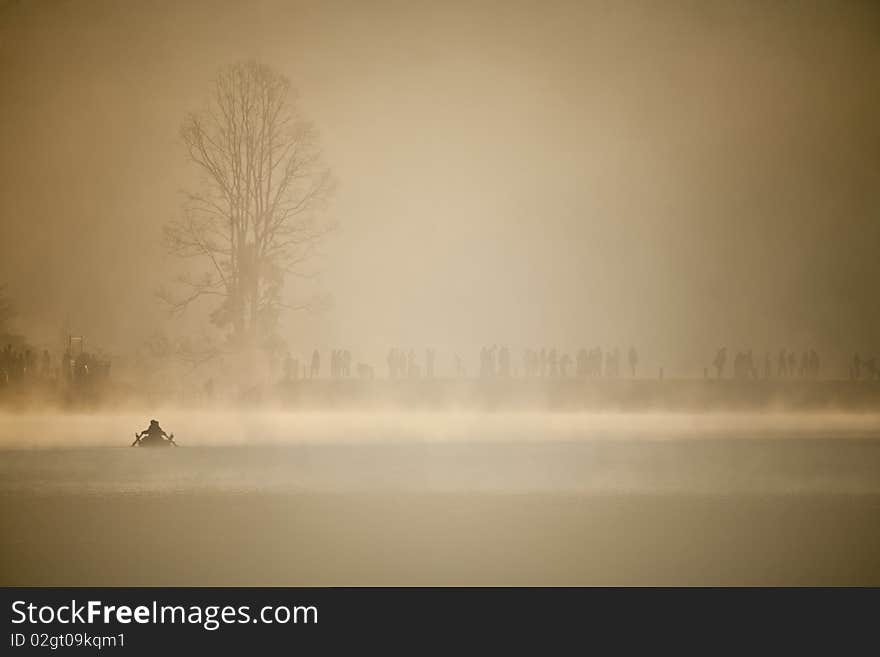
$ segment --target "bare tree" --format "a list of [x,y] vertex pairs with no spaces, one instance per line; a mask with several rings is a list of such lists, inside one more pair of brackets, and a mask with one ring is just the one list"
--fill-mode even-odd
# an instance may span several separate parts
[[236,346],[252,345],[272,335],[281,310],[309,308],[309,301],[292,306],[285,304],[281,294],[288,275],[311,276],[304,266],[316,253],[316,247],[333,226],[321,213],[334,186],[330,172],[323,164],[315,126],[299,117],[289,81],[274,70],[251,61],[234,65],[219,74],[211,101],[205,112],[188,114],[180,131],[190,161],[196,165],[203,177],[200,190],[187,193],[181,217],[165,226],[165,244],[171,254],[200,261],[205,266],[200,274],[179,276],[175,291],[162,290],[160,296],[174,312],[181,312],[198,299],[214,296],[218,302],[210,316],[216,326],[231,329],[230,337]]

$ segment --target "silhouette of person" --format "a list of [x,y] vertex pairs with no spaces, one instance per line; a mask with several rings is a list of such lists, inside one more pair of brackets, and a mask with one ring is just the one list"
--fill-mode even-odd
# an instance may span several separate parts
[[560,374],[562,378],[567,378],[568,374],[568,368],[571,362],[571,358],[567,353],[563,353],[560,359],[559,367],[560,369]]
[[391,348],[386,358],[388,369],[389,374],[389,378],[394,379],[397,377],[397,352],[396,348]]
[[727,357],[727,347],[723,347],[718,349],[715,359],[713,360],[713,364],[716,369],[717,377],[719,380],[722,377]]
[[415,360],[415,354],[414,350],[410,349],[407,355],[407,374],[409,378],[418,378],[418,369]]
[[406,377],[408,372],[407,371],[407,357],[406,353],[403,348],[400,348],[398,352],[397,364],[398,374],[401,377]]
[[160,441],[164,439],[169,439],[169,436],[161,428],[157,420],[152,419],[148,428],[141,432],[140,433],[140,442],[153,442]]
[[502,377],[508,377],[510,374],[510,364],[509,351],[506,346],[502,346],[499,350],[498,355],[498,375]]
[[638,354],[634,346],[631,346],[628,353],[628,360],[631,372],[631,376],[634,378],[636,373],[636,369],[638,362]]
[[432,348],[426,348],[426,363],[425,361],[426,377],[429,378],[433,378],[434,376],[435,350]]
[[577,377],[584,377],[587,372],[587,356],[585,348],[580,348],[577,353],[575,359],[575,373]]
[[320,355],[317,349],[315,349],[312,355],[310,367],[310,378],[314,378],[319,375],[320,367]]

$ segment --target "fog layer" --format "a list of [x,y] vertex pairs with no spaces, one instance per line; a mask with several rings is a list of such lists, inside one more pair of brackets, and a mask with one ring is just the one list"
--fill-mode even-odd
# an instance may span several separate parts
[[[346,343],[363,359],[378,363],[391,344],[433,345],[473,356],[481,344],[641,345],[645,367],[667,366],[667,373],[699,374],[713,348],[723,343],[769,349],[817,347],[829,358],[874,348],[880,317],[877,302],[880,189],[880,13],[876,3],[648,2],[205,2],[85,2],[4,2],[0,10],[0,281],[7,280],[20,308],[19,327],[40,343],[55,341],[63,325],[118,354],[129,353],[166,320],[152,295],[171,267],[160,246],[161,225],[179,214],[179,190],[191,181],[177,136],[184,113],[202,106],[220,67],[254,57],[293,79],[304,111],[320,128],[327,160],[341,183],[331,212],[341,227],[324,249],[319,286],[336,301],[326,314],[286,317],[282,334],[295,353]],[[312,284],[293,282],[288,292],[294,298]]]

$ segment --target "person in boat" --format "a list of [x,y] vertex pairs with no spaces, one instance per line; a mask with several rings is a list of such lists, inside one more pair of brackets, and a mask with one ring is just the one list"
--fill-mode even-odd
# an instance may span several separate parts
[[168,435],[160,426],[157,420],[153,419],[150,423],[149,427],[140,434],[140,441],[154,442],[164,440],[170,440]]

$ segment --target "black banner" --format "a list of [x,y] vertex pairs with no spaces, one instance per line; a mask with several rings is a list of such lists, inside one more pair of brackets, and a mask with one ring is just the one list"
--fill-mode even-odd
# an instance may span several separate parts
[[159,588],[61,589],[3,588],[4,653],[91,651],[134,654],[159,651],[174,654],[195,650],[332,650],[345,647],[416,654],[428,649],[460,650],[482,646],[488,649],[527,648],[542,654],[577,646],[580,653],[610,643],[617,649],[756,647],[774,639],[781,647],[803,644],[837,650],[852,642],[870,641],[880,601],[878,589],[559,589],[278,588]]

